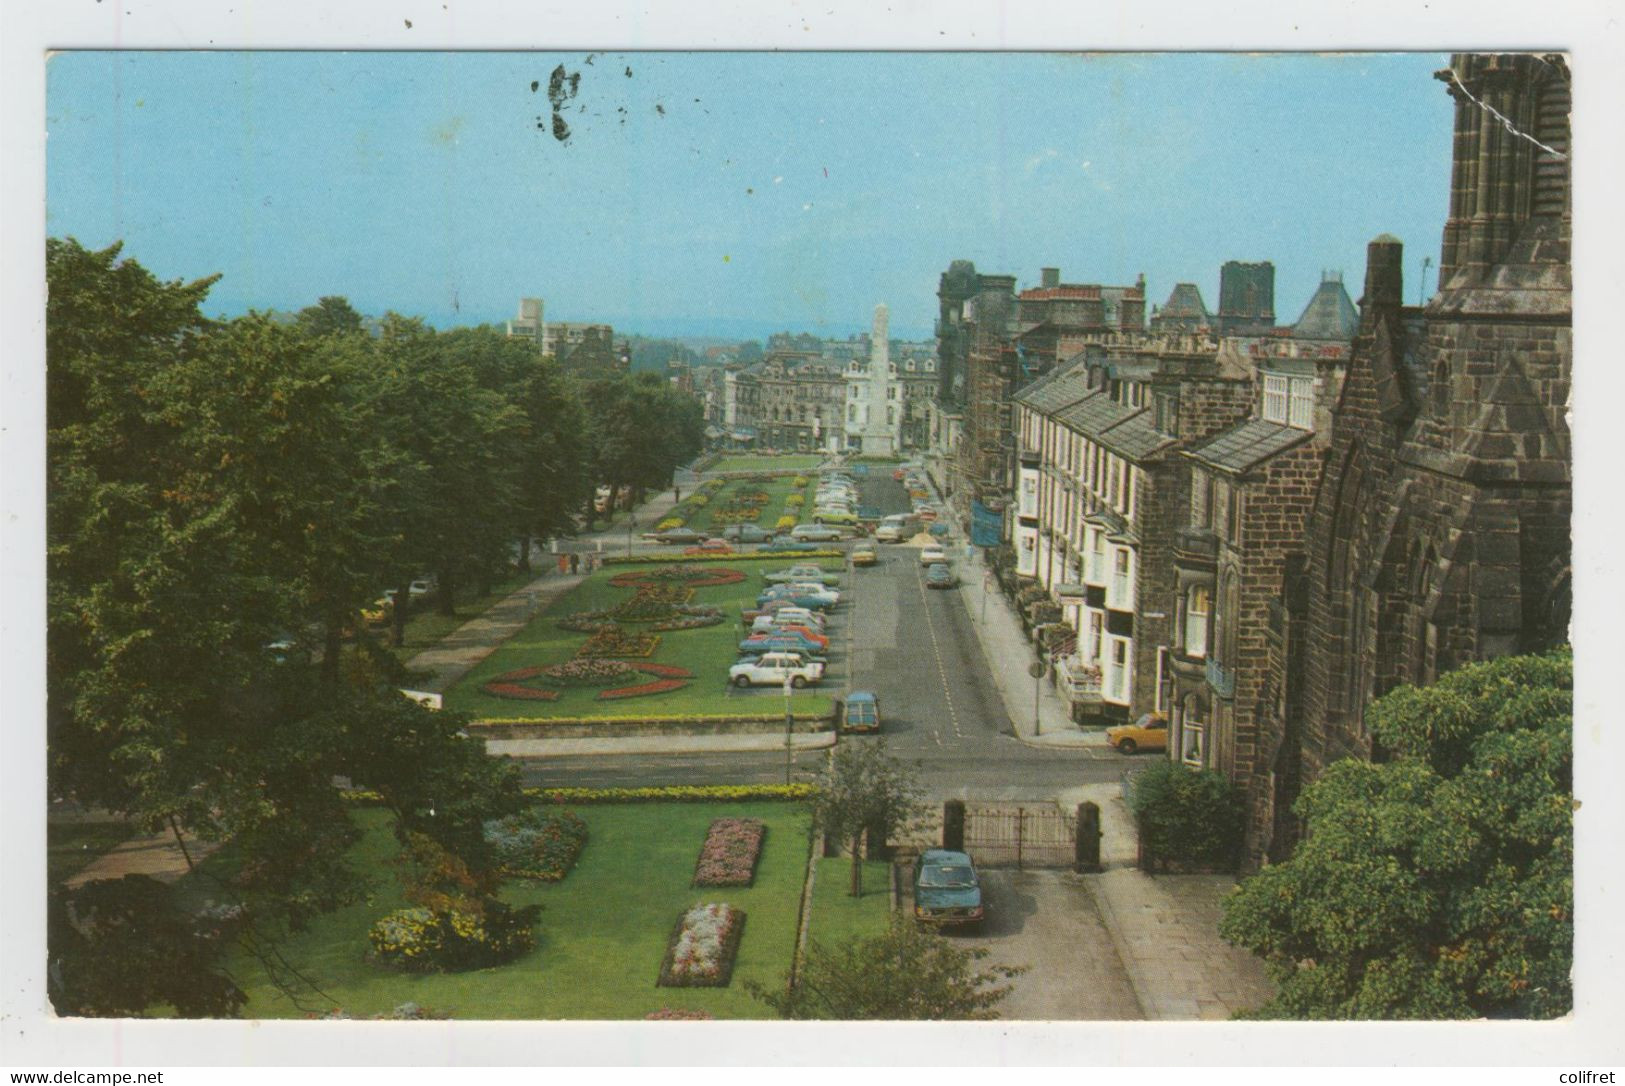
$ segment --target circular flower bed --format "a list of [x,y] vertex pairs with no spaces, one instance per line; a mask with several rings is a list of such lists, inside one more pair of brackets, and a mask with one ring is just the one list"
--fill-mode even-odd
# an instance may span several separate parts
[[[612,687],[599,691],[597,700],[615,700],[661,693],[685,687],[694,675],[683,667],[646,662],[632,662],[616,659],[578,657],[559,665],[529,667],[506,673],[483,684],[481,689],[491,696],[519,700],[555,700],[560,696],[558,688]],[[539,680],[547,686],[525,685],[530,680]]]

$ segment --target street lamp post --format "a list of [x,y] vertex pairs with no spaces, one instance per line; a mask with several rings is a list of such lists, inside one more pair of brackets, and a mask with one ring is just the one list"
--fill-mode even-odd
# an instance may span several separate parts
[[783,688],[785,703],[786,736],[785,745],[785,783],[787,787],[791,782],[793,751],[792,735],[793,729],[792,692],[792,682],[791,677],[787,671],[784,679]]
[[1029,672],[1034,680],[1034,732],[1035,736],[1041,733],[1040,704],[1041,687],[1040,682],[1046,671],[1046,665],[1041,655],[1029,666]]

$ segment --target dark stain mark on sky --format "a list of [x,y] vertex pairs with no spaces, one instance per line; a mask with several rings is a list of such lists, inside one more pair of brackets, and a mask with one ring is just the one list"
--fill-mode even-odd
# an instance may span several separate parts
[[627,78],[633,78],[633,72],[631,68],[627,66],[624,73]]
[[577,96],[581,73],[569,73],[561,63],[554,69],[549,78],[548,97],[552,110],[552,135],[561,143],[569,142],[570,128],[563,118],[562,112],[566,104]]
[[659,115],[663,117],[666,112],[662,104],[657,103],[655,106],[656,111]]

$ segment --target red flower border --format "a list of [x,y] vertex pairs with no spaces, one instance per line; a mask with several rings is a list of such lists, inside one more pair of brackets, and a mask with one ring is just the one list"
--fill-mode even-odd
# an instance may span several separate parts
[[[692,672],[679,666],[646,662],[625,661],[630,667],[655,677],[646,682],[630,686],[602,690],[595,696],[599,700],[614,700],[663,693],[684,687],[695,677]],[[482,691],[494,697],[521,700],[553,701],[559,697],[559,690],[520,685],[524,680],[533,678],[545,671],[547,666],[529,666],[497,676],[482,685]]]

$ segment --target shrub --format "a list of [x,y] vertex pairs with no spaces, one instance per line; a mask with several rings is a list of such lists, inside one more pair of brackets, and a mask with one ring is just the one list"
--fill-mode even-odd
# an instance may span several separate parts
[[697,862],[692,885],[700,887],[748,886],[752,884],[766,829],[765,824],[756,819],[720,818],[712,822]]
[[792,508],[798,508],[804,505],[806,500],[805,496],[800,494],[790,494],[786,500],[786,506]]
[[568,809],[536,807],[484,824],[484,837],[491,844],[503,875],[546,881],[559,881],[569,872],[587,841],[588,831],[586,823]]
[[684,520],[680,517],[668,516],[657,523],[655,530],[658,532],[667,531],[682,526]]
[[809,484],[810,480],[808,476],[802,475],[796,475],[793,479],[793,486],[798,489],[805,489]]
[[775,526],[777,531],[786,531],[794,528],[798,522],[798,517],[793,514],[787,514],[778,518]]
[[481,912],[459,909],[435,910],[421,906],[398,910],[377,921],[369,931],[373,960],[382,966],[413,972],[455,972],[504,964],[531,950],[535,944],[533,925],[541,907],[533,905],[517,910],[495,901],[487,901]]
[[1144,862],[1151,869],[1167,864],[1183,869],[1234,870],[1243,833],[1243,807],[1240,794],[1223,774],[1212,770],[1195,771],[1165,760],[1153,764],[1136,777],[1128,802],[1135,815]]

